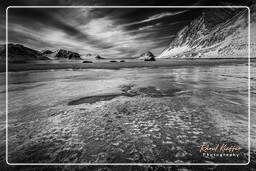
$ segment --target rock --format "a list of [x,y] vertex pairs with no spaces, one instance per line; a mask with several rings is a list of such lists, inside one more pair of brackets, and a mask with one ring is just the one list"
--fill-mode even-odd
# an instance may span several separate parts
[[125,60],[120,60],[120,62],[125,62]]
[[116,60],[112,60],[109,62],[118,62]]
[[94,63],[91,61],[84,61],[81,63]]
[[155,61],[155,56],[149,51],[146,52],[142,54],[141,55],[139,59],[146,61]]
[[[20,44],[14,44],[10,43],[12,44],[8,44],[8,62],[13,63],[26,63],[27,61],[40,60],[50,60],[46,56],[39,51],[29,48]],[[1,45],[0,48],[0,62],[5,62],[6,58],[6,45]]]

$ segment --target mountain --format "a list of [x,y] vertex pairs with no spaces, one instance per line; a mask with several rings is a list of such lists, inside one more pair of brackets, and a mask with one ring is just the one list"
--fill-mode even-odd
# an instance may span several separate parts
[[[30,61],[41,60],[60,59],[71,59],[80,60],[81,58],[79,54],[74,52],[68,51],[63,49],[59,49],[59,50],[53,52],[49,50],[38,51],[27,47],[20,44],[8,44],[8,61],[11,63],[24,63]],[[5,62],[6,56],[6,45],[1,45],[0,48],[0,62]]]
[[[201,15],[195,19],[189,24],[179,31],[175,37],[170,43],[162,52],[157,58],[225,58],[244,57],[248,57],[248,13],[247,9],[217,8],[212,9],[207,9],[203,10]],[[251,46],[253,50],[251,51],[251,55],[254,54],[256,43],[255,37],[251,36]],[[251,31],[256,29],[255,19],[251,18]],[[251,16],[255,16],[256,11],[254,3],[251,7]],[[254,33],[250,32],[252,36],[256,34]]]
[[58,49],[60,50],[57,50],[51,53],[50,54],[48,50],[46,54],[45,54],[48,58],[53,59],[62,59],[77,60],[81,60],[81,58],[80,54],[79,54],[75,52],[70,51],[62,49]]
[[[49,60],[49,58],[48,58],[41,53],[41,52],[27,47],[20,44],[8,44],[8,62],[13,63],[23,63],[28,61],[39,60]],[[0,62],[5,62],[6,58],[6,45],[1,45],[0,48]]]
[[148,51],[140,55],[139,59],[141,59],[145,61],[155,61],[155,57],[152,52]]

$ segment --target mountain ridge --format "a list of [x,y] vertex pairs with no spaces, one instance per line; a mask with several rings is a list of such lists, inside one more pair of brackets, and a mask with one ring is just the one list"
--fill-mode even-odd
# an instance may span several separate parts
[[[210,28],[205,26],[205,22],[204,20],[205,16],[212,14],[210,13],[206,14],[205,9],[202,13],[202,15],[193,20],[186,26],[179,31],[174,39],[170,41],[169,45],[156,57],[159,58],[220,58],[243,57],[248,57],[247,46],[248,48],[248,25],[247,27],[248,20],[247,9],[239,10],[238,9],[229,11],[225,9],[224,11],[220,12],[219,17],[224,13],[226,14],[224,18],[220,19]],[[255,8],[255,4],[251,4],[251,8]],[[252,10],[252,16],[255,12],[255,10]],[[253,29],[255,22],[251,22],[251,26],[253,23]],[[222,9],[217,9],[215,12]],[[255,42],[255,40],[252,41]]]

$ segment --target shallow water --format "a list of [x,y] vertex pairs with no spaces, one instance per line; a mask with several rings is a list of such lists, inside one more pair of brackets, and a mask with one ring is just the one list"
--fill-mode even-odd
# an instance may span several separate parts
[[[117,163],[128,162],[155,162],[159,163],[178,162],[191,162],[195,163],[202,162],[247,162],[248,138],[248,68],[244,64],[234,66],[198,67],[174,69],[166,68],[140,68],[113,70],[94,69],[74,70],[61,70],[14,72],[9,73],[8,111],[8,128],[9,134],[8,138],[9,162],[77,162],[81,163],[96,162],[113,162]],[[239,157],[215,157],[211,158],[205,157],[199,151],[199,145],[206,144],[213,145],[222,143],[238,146],[242,148],[239,152]],[[0,93],[5,94],[4,83],[0,87]],[[0,75],[0,80],[4,80],[4,75]],[[253,85],[252,93],[256,93]],[[254,105],[251,110],[256,110]],[[256,80],[251,79],[252,83]]]

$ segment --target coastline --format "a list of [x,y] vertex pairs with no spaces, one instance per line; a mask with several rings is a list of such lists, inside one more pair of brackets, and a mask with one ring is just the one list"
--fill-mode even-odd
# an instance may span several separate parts
[[[21,71],[36,70],[40,70],[63,69],[112,69],[131,68],[148,67],[152,68],[163,67],[172,67],[177,68],[181,67],[198,66],[212,66],[221,65],[240,64],[244,64],[248,63],[248,58],[242,58],[236,59],[232,58],[234,59],[193,59],[180,60],[174,59],[176,60],[166,60],[166,59],[154,61],[143,61],[121,62],[110,62],[88,63],[33,63],[17,64],[11,63],[13,64],[8,64],[8,71],[15,72]],[[1,63],[3,64],[0,64],[0,72],[6,72],[5,64]],[[256,62],[256,58],[251,58],[251,62]]]

